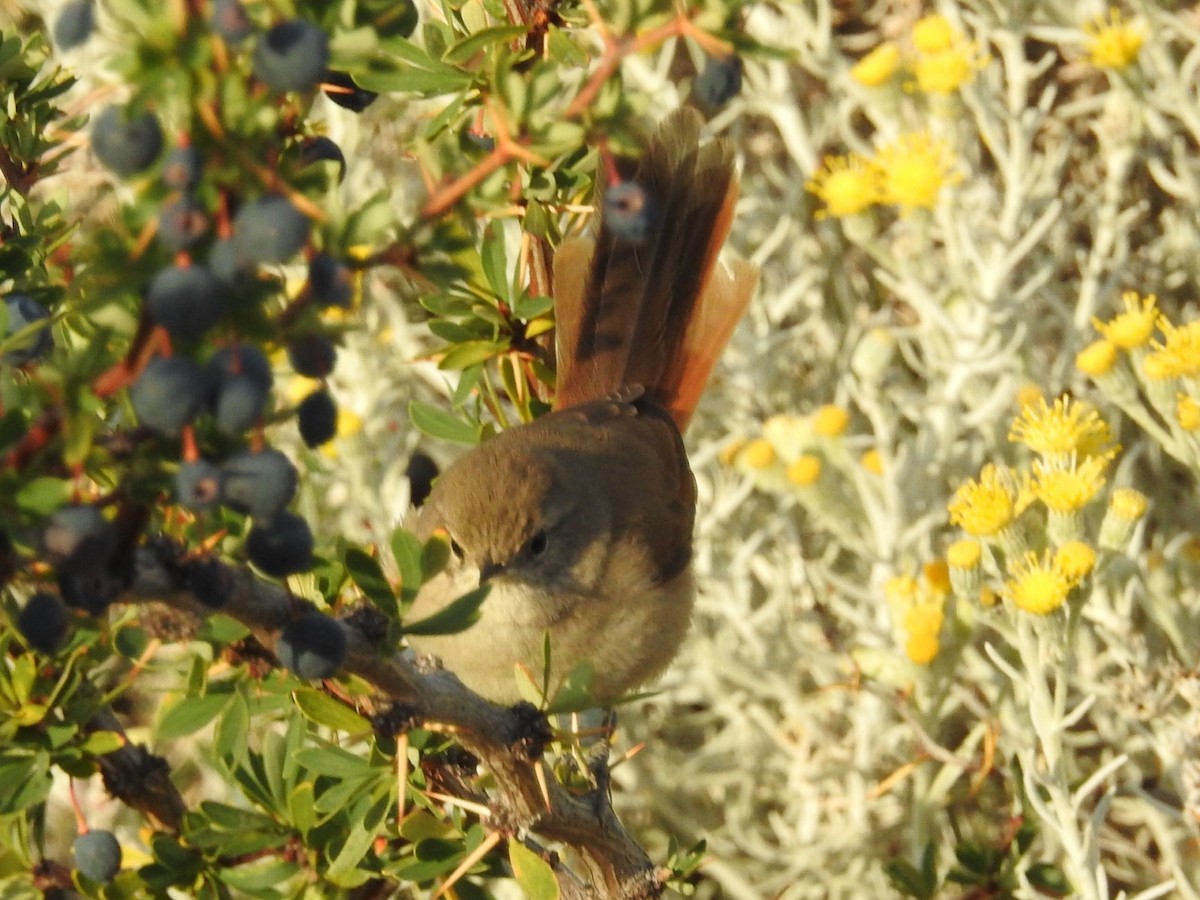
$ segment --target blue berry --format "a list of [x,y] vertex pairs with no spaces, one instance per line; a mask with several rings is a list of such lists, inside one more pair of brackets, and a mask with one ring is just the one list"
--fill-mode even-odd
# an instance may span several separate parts
[[94,28],[94,12],[92,0],[73,0],[62,7],[53,29],[54,41],[60,50],[71,49],[84,43],[90,36]]
[[341,625],[331,617],[315,611],[309,611],[286,624],[281,630],[276,650],[281,663],[301,678],[309,680],[318,680],[333,677],[344,662],[347,649],[346,635]]
[[271,264],[285,262],[297,253],[308,240],[310,225],[309,219],[284,196],[270,195],[247,204],[240,209],[234,221],[234,239],[237,256],[241,259],[259,263]]
[[642,187],[634,182],[627,181],[618,183],[608,188],[604,193],[602,224],[615,239],[631,243],[642,243],[650,236],[657,222],[657,210],[654,201]]
[[326,95],[335,104],[356,113],[363,111],[379,97],[378,93],[359,87],[348,73],[341,71],[327,71],[323,79],[323,88]]
[[221,500],[221,472],[214,464],[202,460],[182,462],[176,476],[175,481],[176,495],[179,503],[185,507],[197,510],[205,510],[214,506]]
[[306,571],[311,567],[314,542],[310,528],[304,519],[287,511],[278,513],[272,520],[264,522],[256,521],[247,538],[246,551],[251,563],[267,575],[280,578]]
[[222,317],[226,307],[226,288],[206,267],[199,265],[172,266],[157,273],[147,287],[146,306],[151,317],[158,323],[165,327],[174,339],[191,342],[198,339]]
[[298,486],[298,472],[288,458],[278,450],[268,448],[258,452],[244,451],[229,457],[222,465],[223,503],[237,511],[268,521],[276,517],[292,499]]
[[405,474],[409,482],[410,490],[410,501],[413,507],[420,507],[431,492],[433,482],[439,473],[438,465],[430,456],[422,451],[418,450],[412,454],[406,467]]
[[111,522],[105,518],[96,506],[86,505],[65,505],[50,516],[41,534],[41,545],[43,556],[53,565],[59,568],[87,568],[106,565],[116,548],[117,538],[115,529]]
[[189,145],[177,147],[170,152],[164,164],[161,176],[163,182],[169,187],[179,191],[185,191],[190,190],[198,184],[202,170],[202,161],[199,153],[195,147]]
[[115,877],[121,868],[122,852],[119,842],[110,831],[94,829],[78,836],[74,842],[73,851],[77,870],[86,877],[94,881],[107,883]]
[[168,203],[161,208],[158,219],[158,238],[170,251],[177,252],[190,248],[206,233],[208,226],[208,218],[202,207],[192,199],[184,197]]
[[31,647],[47,655],[54,654],[62,645],[67,635],[70,622],[70,615],[63,601],[56,595],[44,591],[33,594],[19,614],[17,624],[19,630]]
[[210,558],[199,558],[186,563],[183,568],[183,585],[203,604],[214,609],[220,609],[227,605],[234,593],[234,579],[232,571],[217,560]]
[[212,29],[229,44],[234,45],[238,44],[253,32],[253,24],[249,18],[242,3],[238,0],[215,0],[211,13],[210,22]]
[[309,334],[297,338],[290,342],[287,349],[289,361],[297,374],[313,378],[323,378],[331,373],[335,365],[337,352],[335,347],[329,339],[321,335]]
[[326,252],[315,254],[309,263],[308,276],[308,284],[313,299],[322,307],[336,306],[345,308],[350,306],[354,293],[354,284],[351,272],[345,265]]
[[708,57],[704,68],[693,84],[694,95],[701,105],[711,108],[716,108],[724,105],[740,92],[742,80],[742,63],[739,57],[734,55],[724,58]]
[[151,360],[130,390],[130,399],[141,424],[167,436],[174,436],[206,406],[212,393],[212,381],[204,369],[187,357],[173,356]]
[[336,404],[326,390],[318,389],[303,399],[297,409],[298,425],[301,437],[308,447],[315,448],[332,439],[336,434],[338,413]]
[[[49,320],[49,314],[45,308],[28,296],[21,294],[9,294],[4,299],[8,320],[7,332],[3,339],[6,343],[7,336],[22,330],[35,323]],[[51,348],[53,341],[49,328],[43,327],[32,334],[22,338],[18,345],[7,351],[0,357],[0,361],[13,366],[22,366],[42,355]]]
[[134,175],[150,167],[158,157],[163,147],[163,134],[157,118],[149,111],[131,118],[128,110],[114,105],[106,107],[98,116],[93,126],[92,137],[93,150],[102,163],[117,174],[123,177]]
[[309,90],[315,88],[324,72],[329,58],[329,45],[327,36],[318,26],[304,20],[294,19],[276,24],[261,37],[254,51],[253,62],[254,74],[271,88],[280,92]]

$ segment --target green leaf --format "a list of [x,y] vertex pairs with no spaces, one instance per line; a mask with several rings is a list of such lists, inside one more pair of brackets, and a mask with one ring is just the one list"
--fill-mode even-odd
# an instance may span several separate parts
[[429,635],[439,635],[454,634],[467,629],[479,619],[479,609],[490,591],[490,585],[484,584],[458,598],[437,612],[414,623],[404,623],[404,632],[408,634]]
[[497,26],[482,29],[450,46],[443,55],[444,60],[451,63],[464,63],[471,59],[475,54],[492,45],[504,43],[522,37],[528,33],[528,27],[521,25]]
[[1031,885],[1054,896],[1062,897],[1070,895],[1073,891],[1070,882],[1062,871],[1057,867],[1048,863],[1035,863],[1027,870],[1026,875]]
[[510,840],[508,849],[510,861],[515,879],[528,900],[558,900],[560,893],[558,883],[551,866],[537,854],[517,840]]
[[99,731],[89,734],[80,746],[81,751],[96,756],[105,755],[116,751],[126,744],[125,740],[120,734],[110,731]]
[[43,516],[53,512],[68,502],[73,489],[71,480],[44,476],[32,478],[18,489],[15,498],[16,505],[21,509],[33,515]]
[[548,712],[561,713],[586,710],[598,705],[591,694],[591,687],[595,674],[594,667],[590,660],[583,660],[571,669],[549,705]]
[[406,602],[411,602],[423,582],[422,545],[416,537],[401,526],[393,530],[390,545],[400,575],[402,596]]
[[491,359],[502,354],[508,350],[510,345],[507,340],[496,341],[492,340],[471,340],[458,343],[450,347],[443,355],[439,362],[439,368],[452,371],[465,369]]
[[409,406],[409,416],[414,426],[423,433],[434,438],[471,445],[477,444],[481,433],[479,427],[465,422],[453,415],[437,408],[417,401],[412,401]]
[[297,706],[305,717],[316,724],[325,726],[352,736],[366,735],[373,729],[367,719],[320,691],[308,687],[295,690],[294,697]]
[[391,618],[399,618],[399,609],[395,595],[377,560],[359,548],[351,547],[344,554],[344,564],[353,582],[374,605]]
[[361,779],[370,777],[375,773],[370,763],[358,755],[336,747],[326,745],[304,747],[295,754],[296,761],[304,768],[317,775],[326,775],[340,779]]
[[157,738],[165,740],[177,739],[192,734],[204,727],[225,709],[231,698],[230,693],[211,693],[201,696],[185,697],[169,708],[163,716],[156,731]]

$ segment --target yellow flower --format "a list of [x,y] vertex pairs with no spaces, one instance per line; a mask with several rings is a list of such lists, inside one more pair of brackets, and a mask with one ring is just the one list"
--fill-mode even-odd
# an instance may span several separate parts
[[1053,406],[1049,406],[1044,399],[1024,407],[1012,426],[1009,435],[1011,441],[1023,443],[1035,452],[1046,455],[1058,455],[1076,452],[1083,455],[1110,455],[1115,451],[1109,426],[1091,406],[1064,395],[1055,400]]
[[1123,69],[1135,62],[1146,37],[1140,25],[1124,19],[1121,12],[1114,8],[1110,8],[1107,17],[1099,18],[1084,26],[1087,48],[1091,62],[1100,68]]
[[738,460],[750,469],[759,470],[766,469],[776,461],[776,453],[772,445],[765,439],[760,437],[748,442],[738,455]]
[[1024,382],[1017,390],[1015,397],[1015,401],[1018,408],[1023,410],[1025,408],[1035,404],[1044,403],[1044,393],[1038,384],[1030,382]]
[[880,202],[898,205],[905,215],[917,208],[933,208],[943,186],[958,182],[962,177],[955,171],[956,160],[947,143],[923,131],[899,136],[879,149],[872,163],[878,177]]
[[1093,317],[1093,324],[1109,342],[1118,348],[1127,350],[1143,346],[1149,341],[1158,323],[1160,314],[1156,307],[1157,300],[1156,295],[1151,294],[1143,298],[1133,291],[1127,291],[1122,296],[1124,311],[1105,323]]
[[1143,517],[1147,511],[1148,501],[1145,495],[1137,490],[1126,488],[1120,488],[1112,491],[1109,502],[1109,507],[1112,513],[1119,518],[1129,521],[1135,521]]
[[733,465],[738,456],[746,446],[748,442],[744,437],[735,437],[718,450],[718,460],[725,465]]
[[928,94],[948,95],[956,90],[969,80],[980,65],[979,55],[974,44],[965,42],[957,42],[948,48],[930,53],[922,53],[917,56],[912,66],[918,89]]
[[1067,466],[1049,465],[1040,460],[1033,462],[1033,489],[1035,496],[1053,511],[1065,513],[1080,510],[1093,500],[1104,484],[1103,472],[1108,462],[1108,457],[1095,456]]
[[290,405],[296,405],[321,385],[320,381],[306,376],[292,375],[285,384],[283,395]]
[[856,154],[843,157],[827,157],[820,168],[806,184],[806,188],[826,205],[817,214],[818,219],[826,216],[845,217],[861,213],[877,202],[879,195],[878,174],[866,158]]
[[912,662],[918,665],[929,665],[935,659],[940,648],[938,633],[919,632],[908,636],[905,645],[906,654]]
[[985,585],[980,588],[979,595],[979,601],[981,606],[985,608],[991,608],[995,606],[1000,599],[994,589]]
[[926,583],[933,592],[943,595],[950,592],[951,587],[948,564],[943,560],[934,560],[924,565],[922,571]]
[[1180,393],[1176,399],[1176,418],[1182,428],[1187,431],[1194,431],[1200,428],[1200,403],[1190,396]]
[[1010,571],[1010,577],[1005,586],[1005,592],[1020,610],[1040,615],[1047,614],[1062,606],[1074,584],[1046,554],[1039,559],[1036,554],[1030,552],[1013,564]]
[[1114,367],[1117,361],[1117,353],[1114,344],[1106,339],[1099,339],[1078,353],[1075,360],[1076,367],[1085,374],[1095,378],[1108,374]]
[[1093,571],[1096,561],[1096,552],[1092,547],[1081,541],[1074,540],[1064,543],[1054,553],[1054,563],[1061,572],[1072,581],[1077,583]]
[[816,483],[820,476],[822,469],[822,463],[820,458],[811,454],[803,454],[787,466],[786,473],[787,479],[794,485],[801,487],[807,487]]
[[812,416],[812,425],[815,433],[824,437],[840,437],[845,431],[849,421],[849,412],[836,404],[826,404],[817,409]]
[[1143,369],[1148,378],[1156,380],[1200,375],[1200,321],[1193,321],[1177,327],[1164,318],[1158,323],[1165,339],[1151,343],[1154,349],[1143,361]]
[[875,48],[850,68],[850,76],[861,85],[868,87],[878,87],[890,80],[900,66],[901,54],[898,46],[891,42],[884,42]]
[[864,452],[860,458],[860,464],[868,473],[878,476],[883,475],[883,463],[882,456],[878,449],[873,448]]
[[[338,410],[336,428],[336,435],[338,439],[343,439],[361,432],[363,425],[363,420],[361,416],[343,406],[339,406]],[[320,447],[322,453],[328,457],[333,458],[338,458],[338,442],[334,440],[327,442]]]
[[946,552],[946,558],[950,567],[957,569],[973,569],[979,565],[982,557],[982,549],[980,543],[973,539],[961,539],[951,543]]
[[944,620],[944,612],[941,600],[932,602],[922,602],[914,604],[905,611],[902,618],[902,626],[908,634],[925,633],[931,633],[935,634],[940,631]]
[[982,537],[995,535],[1012,522],[1017,512],[1018,493],[1011,471],[988,463],[982,469],[978,481],[968,481],[958,488],[953,499],[948,506],[950,521],[971,535]]
[[896,575],[889,578],[883,583],[883,591],[885,599],[892,608],[899,610],[904,610],[914,603],[919,593],[919,584],[915,577],[907,575]]
[[960,37],[951,24],[943,15],[931,14],[920,19],[914,25],[912,33],[913,43],[917,50],[923,53],[935,53],[950,48]]

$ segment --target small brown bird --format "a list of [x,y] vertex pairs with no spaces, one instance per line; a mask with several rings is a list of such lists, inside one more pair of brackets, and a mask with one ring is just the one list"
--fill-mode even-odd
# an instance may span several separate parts
[[416,532],[422,539],[443,530],[451,541],[452,558],[447,569],[423,587],[410,614],[413,620],[432,614],[482,582],[492,585],[476,623],[456,635],[410,637],[415,649],[436,656],[471,689],[500,703],[519,700],[513,666],[525,665],[538,680],[544,665],[544,636],[550,637],[553,685],[583,659],[594,666],[593,697],[613,700],[659,674],[674,657],[689,625],[695,590],[691,568],[696,489],[681,437],[718,358],[750,300],[758,275],[748,263],[719,264],[717,258],[731,224],[738,187],[730,146],[724,142],[699,143],[700,118],[688,109],[671,115],[651,138],[632,181],[647,209],[633,212],[643,233],[629,240],[624,211],[606,204],[596,240],[575,239],[559,246],[554,263],[557,375],[554,411],[531,423],[510,428],[464,455],[438,478],[417,519]]

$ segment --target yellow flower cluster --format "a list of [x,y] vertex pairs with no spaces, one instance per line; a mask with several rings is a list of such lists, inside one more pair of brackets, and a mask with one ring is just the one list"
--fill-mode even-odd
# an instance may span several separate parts
[[851,78],[865,87],[876,88],[887,85],[903,67],[912,75],[915,88],[926,94],[943,95],[951,94],[972,78],[975,72],[986,63],[986,59],[975,42],[969,40],[942,15],[932,14],[919,19],[913,26],[909,41],[905,47],[890,41],[884,42],[873,49],[850,69]]
[[1136,421],[1147,423],[1165,422],[1170,426],[1166,430],[1148,423],[1147,434],[1160,442],[1169,453],[1189,466],[1200,468],[1200,444],[1194,437],[1200,429],[1200,321],[1173,324],[1159,307],[1155,294],[1143,296],[1131,291],[1122,295],[1122,310],[1108,320],[1092,319],[1100,337],[1076,356],[1076,367],[1086,374]]
[[857,154],[827,157],[805,186],[825,204],[817,216],[847,217],[862,213],[877,204],[896,206],[906,215],[919,208],[933,209],[943,188],[963,180],[956,157],[947,142],[923,130],[901,135],[883,144],[871,159]]
[[911,575],[898,575],[887,580],[882,589],[893,618],[903,635],[905,653],[913,663],[923,666],[933,663],[941,647],[941,633],[945,618],[945,606],[951,587],[947,564],[940,559],[925,565],[919,578]]
[[1137,22],[1126,20],[1118,9],[1110,8],[1106,17],[1099,18],[1085,25],[1083,29],[1090,61],[1097,67],[1120,70],[1127,68],[1136,61],[1145,39],[1143,28]]
[[[1042,397],[1025,405],[1012,423],[1009,439],[1028,448],[1035,455],[1029,464],[1014,468],[988,463],[976,478],[963,483],[948,506],[950,521],[968,535],[952,544],[947,553],[955,593],[965,599],[979,599],[984,591],[1010,600],[1017,609],[1043,616],[1059,608],[1097,566],[1098,548],[1123,551],[1145,509],[1145,497],[1128,489],[1112,490],[1104,516],[1088,516],[1105,494],[1107,474],[1118,450],[1108,423],[1090,406],[1065,395],[1049,403]],[[998,590],[984,583],[984,569],[998,582]]]

